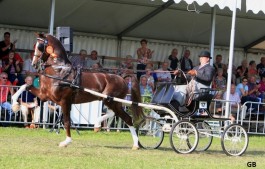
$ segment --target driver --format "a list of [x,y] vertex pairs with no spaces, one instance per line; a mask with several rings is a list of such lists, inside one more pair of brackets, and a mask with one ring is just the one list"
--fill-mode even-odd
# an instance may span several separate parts
[[[191,77],[191,81],[188,84],[184,90],[178,87],[176,87],[173,97],[173,100],[179,101],[178,102],[180,106],[184,106],[185,103],[190,103],[186,100],[191,101],[189,98],[193,99],[192,98],[192,94],[194,93],[198,93],[201,88],[209,88],[213,80],[214,74],[215,76],[215,71],[214,67],[209,64],[210,59],[212,59],[209,52],[207,51],[202,51],[199,56],[200,60],[200,65],[195,67],[191,70],[187,72],[187,75]],[[173,72],[176,75],[181,71],[177,70]]]

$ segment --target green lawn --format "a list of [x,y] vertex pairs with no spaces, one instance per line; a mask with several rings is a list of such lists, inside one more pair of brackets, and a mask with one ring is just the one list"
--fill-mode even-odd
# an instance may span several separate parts
[[86,168],[97,169],[106,168],[114,169],[118,168],[125,169],[139,169],[137,168],[149,169],[164,168],[162,169],[179,168],[191,168],[195,169],[200,168],[205,169],[207,168],[212,169],[216,168],[220,169],[229,168],[247,168],[247,161],[256,162],[256,168],[265,168],[265,137],[259,136],[251,136],[248,149],[243,156],[237,157],[226,156],[221,149],[220,139],[214,139],[213,144],[207,152],[195,152],[185,155],[176,153],[170,148],[168,136],[167,134],[163,143],[159,149],[155,150],[147,150],[141,149],[135,151],[131,150],[132,140],[129,132],[123,132],[119,133],[113,132],[108,133],[103,131],[99,133],[95,133],[90,130],[84,130],[80,131],[81,135],[78,135],[73,129],[73,143],[66,148],[59,148],[57,144],[65,139],[65,134],[62,129],[60,134],[52,133],[42,129],[6,128],[0,128],[0,168],[9,169],[14,168],[18,169],[29,168],[41,168],[45,169],[54,168],[70,169],[74,168],[79,169]]

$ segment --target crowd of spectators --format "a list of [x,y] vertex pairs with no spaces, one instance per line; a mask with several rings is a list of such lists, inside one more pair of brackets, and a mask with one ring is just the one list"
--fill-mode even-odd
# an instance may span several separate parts
[[[147,47],[148,42],[145,38],[140,41],[140,47],[136,50],[137,56],[137,62],[135,65],[131,55],[127,55],[124,61],[120,62],[119,66],[110,68],[108,68],[108,71],[125,77],[129,74],[138,77],[141,95],[151,97],[155,91],[157,82],[170,82],[175,77],[172,71],[179,69],[186,73],[194,68],[195,66],[190,58],[190,50],[186,49],[183,53],[183,56],[180,56],[176,48],[173,49],[167,59],[163,62],[159,68],[155,69],[153,64],[150,62],[155,52]],[[4,35],[4,40],[0,42],[1,78],[0,82],[1,98],[0,106],[8,111],[6,120],[9,120],[13,113],[7,101],[4,97],[8,98],[7,93],[14,93],[13,88],[5,86],[20,86],[25,83],[25,78],[31,76],[34,83],[38,81],[36,70],[31,65],[33,53],[30,53],[24,61],[15,50],[15,45],[17,40],[11,42],[10,38],[11,34],[7,31]],[[248,62],[247,60],[242,60],[241,65],[237,66],[233,65],[232,76],[232,83],[236,93],[240,99],[240,103],[243,104],[247,101],[251,101],[256,102],[265,101],[265,57],[261,57],[261,61],[258,65],[252,60]],[[104,68],[96,50],[92,50],[89,55],[86,50],[81,49],[78,55],[69,56],[69,58],[72,63],[73,67],[81,67],[83,68],[100,70]],[[227,65],[222,62],[222,55],[217,54],[215,58],[215,61],[213,65],[216,71],[216,74],[212,83],[212,87],[218,89],[224,93],[226,92],[227,77]],[[26,115],[30,113],[23,113],[23,117],[24,121],[27,121]],[[180,76],[181,81],[185,80],[183,75]],[[36,103],[34,107],[39,107]],[[32,120],[34,120],[34,116],[32,114]],[[257,107],[252,107],[250,108],[257,109]]]

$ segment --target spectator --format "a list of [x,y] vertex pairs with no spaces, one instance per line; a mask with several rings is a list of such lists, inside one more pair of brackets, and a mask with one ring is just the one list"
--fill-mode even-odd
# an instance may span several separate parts
[[[241,103],[241,101],[240,97],[236,91],[236,86],[233,84],[231,84],[230,97],[228,98],[230,98],[229,102],[230,106],[230,112],[231,112],[229,116],[230,119],[232,123],[234,123],[238,110],[239,112],[241,109],[245,116],[246,107],[243,108],[240,103]],[[223,99],[226,100],[227,92],[225,92],[223,96]]]
[[[184,73],[186,73],[191,70],[193,69],[193,63],[189,57],[190,57],[190,52],[189,50],[185,50],[184,55],[184,57],[183,55],[180,61],[180,67],[183,72],[184,70]],[[184,75],[182,73],[180,74],[181,78],[181,83],[186,83],[186,79]]]
[[170,68],[171,70],[175,70],[179,67],[178,66],[179,61],[177,57],[178,53],[178,50],[175,48],[174,48],[171,53],[171,54],[168,58],[170,61]]
[[114,66],[109,69],[105,69],[109,72],[108,73],[119,75],[121,76],[121,72],[122,72],[120,69],[115,66]]
[[18,59],[17,61],[14,57],[15,52],[11,50],[9,53],[9,59],[4,62],[3,66],[4,70],[8,75],[9,79],[13,85],[20,85],[18,86],[22,85],[24,80],[21,74],[22,68],[22,64]]
[[211,101],[210,107],[209,109],[212,114],[216,117],[219,117],[223,115],[222,112],[223,114],[222,110],[223,112],[223,103],[219,100],[223,99],[223,93],[222,91],[218,91],[216,94],[214,99],[216,100],[212,102]]
[[[170,61],[170,65],[169,69],[172,70],[176,70],[178,67],[179,61],[177,57],[178,53],[178,50],[175,48],[174,48],[171,53],[171,54],[168,58]],[[173,73],[171,76],[172,80],[174,77]]]
[[248,77],[254,76],[257,77],[258,73],[256,68],[256,64],[254,60],[252,60],[249,62],[248,73]]
[[171,79],[171,75],[168,69],[168,64],[169,63],[165,62],[162,64],[162,68],[158,69],[156,72],[158,82],[169,82],[173,79]]
[[155,89],[155,83],[152,71],[151,69],[146,68],[146,74],[145,75],[147,79],[147,84],[152,87],[153,92]]
[[257,96],[259,93],[258,88],[259,90],[260,84],[256,84],[256,77],[254,76],[250,76],[249,79],[249,81],[247,85],[248,85],[248,91],[249,89],[248,94],[248,95],[252,97],[257,97]]
[[147,63],[146,66],[147,69],[152,69],[153,71],[154,67],[153,69],[153,64],[151,63]]
[[240,98],[244,96],[247,96],[248,94],[248,87],[247,82],[248,84],[248,79],[245,77],[242,78],[242,83],[239,83],[236,87],[236,93],[239,93],[237,94],[241,97]]
[[[258,88],[261,86],[256,84],[256,80],[255,76],[251,76],[249,79],[249,80],[248,84],[247,82],[248,90],[245,96],[242,96],[241,101],[242,105],[243,104],[246,102],[259,102],[260,100],[257,96],[259,95],[258,90]],[[247,103],[246,105],[249,111],[249,108],[252,108],[254,111],[258,109],[258,104],[253,104]]]
[[[150,103],[153,96],[153,90],[152,86],[149,85],[147,81],[148,81],[146,76],[144,75],[143,74],[140,78],[140,84],[139,84],[141,96],[142,96],[142,102],[145,103]],[[149,115],[151,111],[150,109],[145,109],[144,107],[143,111],[145,115]]]
[[101,66],[97,63],[94,63],[91,67],[91,69],[98,70],[100,67]]
[[81,49],[79,53],[79,55],[75,55],[70,58],[70,60],[72,64],[73,67],[83,67],[83,68],[87,66],[85,65],[86,61],[87,51],[83,49]]
[[9,54],[10,50],[15,50],[15,45],[17,41],[16,39],[13,43],[11,43],[10,38],[10,34],[9,32],[5,32],[4,35],[4,40],[0,42],[0,59],[2,59]]
[[147,76],[143,75],[140,77],[140,82],[139,87],[140,85],[140,91],[141,95],[143,95],[152,96],[153,94],[153,87],[147,83],[148,79],[147,80]]
[[[22,115],[25,125],[26,128],[36,128],[35,122],[39,122],[40,114],[40,108],[38,105],[37,97],[28,91],[23,91],[19,98],[20,104],[21,105],[20,107],[22,114]],[[33,79],[31,76],[27,76],[25,80],[26,84],[28,85],[32,85],[33,83]],[[29,113],[31,114],[32,123],[31,123],[29,127],[27,124],[28,120],[27,119]]]
[[155,51],[151,51],[147,46],[147,42],[148,43],[146,39],[143,39],[139,42],[141,43],[141,47],[137,49],[138,62],[137,67],[137,77],[139,81],[140,77],[140,76],[144,74],[141,70],[145,70],[146,65],[148,61],[148,59],[151,59],[154,52]]
[[237,67],[236,82],[238,84],[242,82],[242,78],[245,77],[247,77],[248,73],[248,69],[247,64],[248,66],[247,60],[243,60],[241,63],[241,65]]
[[94,51],[91,51],[91,53],[87,60],[86,64],[87,68],[91,68],[92,66],[92,65],[96,64],[100,65],[98,66],[101,67],[100,60],[98,57],[98,52],[96,50],[92,50]]
[[126,58],[126,60],[120,64],[119,70],[118,71],[119,73],[117,74],[123,74],[128,70],[126,69],[130,69],[134,70],[134,65],[132,61],[132,56],[131,55],[127,55]]
[[261,80],[263,76],[264,78],[265,76],[265,57],[261,57],[260,63],[258,64],[256,68],[260,77]]
[[265,91],[265,76],[263,77],[262,78],[259,84],[260,84],[260,85],[259,89],[258,89],[260,93],[264,93]]
[[264,104],[265,102],[264,98],[265,100],[265,76],[263,77],[262,78],[259,84],[260,86],[258,90],[260,94],[259,96]]
[[34,54],[34,52],[31,52],[30,55],[29,54],[27,58],[23,63],[23,71],[20,73],[23,75],[23,79],[27,78],[25,77],[27,76],[31,76],[33,77],[38,75],[36,74],[38,74],[36,69],[32,66],[32,61]]
[[131,55],[127,55],[126,58],[127,59],[123,62],[121,64],[120,68],[123,69],[134,69],[134,65],[132,61],[132,56]]
[[217,75],[214,80],[213,87],[217,89],[224,90],[225,90],[226,86],[226,80],[224,76],[223,75],[223,69],[221,68],[220,67],[217,71]]
[[[4,120],[9,121],[11,120],[11,115],[12,117],[13,111],[11,109],[11,105],[7,100],[9,92],[10,92],[12,96],[14,93],[14,91],[12,87],[11,88],[11,83],[8,79],[8,74],[4,72],[3,71],[0,75],[0,95],[1,99],[0,104],[1,108],[4,108],[6,113],[6,119]],[[5,126],[8,124],[2,124]]]
[[226,65],[222,63],[222,55],[218,54],[217,56],[216,54],[216,61],[213,66],[215,67],[216,73],[218,69],[223,69],[223,75],[226,79],[227,77],[227,66]]
[[181,66],[181,70],[185,72],[186,74],[188,71],[193,69],[193,64],[190,58],[189,59],[190,55],[190,51],[189,50],[185,50],[184,55],[181,60],[180,62]]
[[33,85],[34,87],[39,88],[40,86],[39,76],[36,76],[33,81]]

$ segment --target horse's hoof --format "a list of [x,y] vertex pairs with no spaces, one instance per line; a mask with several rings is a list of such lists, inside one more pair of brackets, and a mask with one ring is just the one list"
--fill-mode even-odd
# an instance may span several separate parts
[[95,127],[94,130],[94,132],[98,132],[102,129],[99,127]]
[[31,129],[35,129],[36,128],[35,124],[31,124],[30,127]]
[[62,141],[59,145],[60,148],[67,147],[68,144],[67,144],[63,142]]
[[132,150],[138,150],[141,149],[137,146],[134,146],[133,145]]

